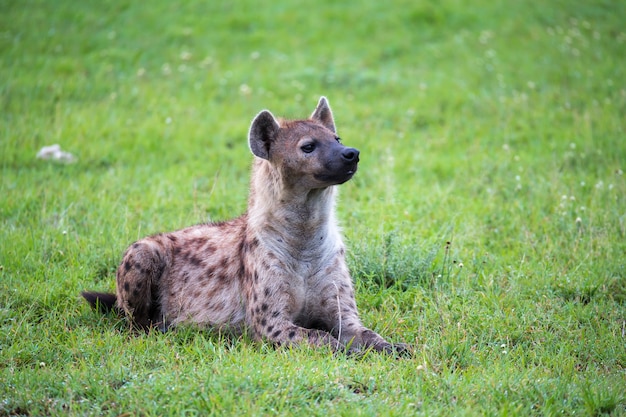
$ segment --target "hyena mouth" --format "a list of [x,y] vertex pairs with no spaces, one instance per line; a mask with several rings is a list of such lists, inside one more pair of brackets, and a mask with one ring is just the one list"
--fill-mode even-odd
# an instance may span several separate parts
[[357,170],[357,165],[355,164],[351,167],[344,171],[344,170],[330,174],[322,174],[314,175],[316,179],[330,185],[339,185],[345,183],[353,177]]

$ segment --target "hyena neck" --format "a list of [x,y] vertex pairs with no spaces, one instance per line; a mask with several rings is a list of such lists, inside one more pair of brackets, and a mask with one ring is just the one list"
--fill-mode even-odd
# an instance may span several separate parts
[[270,235],[279,236],[287,243],[293,239],[301,246],[303,242],[315,242],[327,240],[327,237],[339,238],[338,228],[336,223],[334,211],[336,190],[335,186],[304,191],[296,191],[286,186],[279,173],[274,170],[268,162],[256,159],[253,170],[248,207],[249,226],[257,233],[264,234],[263,230],[268,230]]

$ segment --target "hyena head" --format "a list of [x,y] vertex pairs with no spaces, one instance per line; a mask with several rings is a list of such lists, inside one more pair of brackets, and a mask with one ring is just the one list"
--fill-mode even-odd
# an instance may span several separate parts
[[325,97],[321,97],[317,107],[309,119],[292,121],[278,121],[267,109],[256,116],[251,125],[249,135],[249,143],[252,154],[269,162],[273,168],[279,171],[284,182],[305,189],[316,189],[344,183],[355,174],[359,160],[359,153],[357,149],[344,146],[337,135],[331,110]]

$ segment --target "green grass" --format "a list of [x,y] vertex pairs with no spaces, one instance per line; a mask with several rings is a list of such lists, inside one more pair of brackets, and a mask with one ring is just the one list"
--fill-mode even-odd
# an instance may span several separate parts
[[[443,415],[625,415],[626,411],[626,125],[626,3],[615,1],[438,1],[334,2],[196,1],[0,1],[0,416],[17,415]],[[307,348],[277,350],[264,344],[184,328],[167,334],[132,335],[124,321],[92,312],[78,295],[82,289],[113,290],[115,269],[125,247],[138,237],[203,221],[225,219],[245,211],[250,160],[245,137],[251,118],[264,107],[285,118],[310,115],[321,94],[329,98],[343,142],[361,149],[360,171],[341,191],[338,213],[346,238],[363,322],[391,339],[415,344],[414,358],[398,360],[374,353],[358,359]],[[66,166],[34,158],[40,147],[55,143],[77,156],[78,162]]]

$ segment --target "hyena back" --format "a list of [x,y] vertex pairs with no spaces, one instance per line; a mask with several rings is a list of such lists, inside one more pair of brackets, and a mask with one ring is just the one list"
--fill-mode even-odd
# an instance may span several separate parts
[[87,292],[82,294],[93,306],[123,311],[134,324],[142,328],[158,327],[164,330],[180,323],[190,323],[238,332],[248,329],[255,339],[265,339],[277,345],[307,342],[317,346],[328,346],[335,350],[372,348],[379,351],[406,350],[403,345],[393,346],[376,333],[362,325],[357,310],[352,282],[346,263],[344,246],[334,215],[335,186],[347,181],[356,173],[360,151],[343,145],[337,135],[331,109],[323,96],[311,117],[305,120],[279,121],[268,111],[263,111],[254,118],[249,131],[249,145],[254,157],[247,213],[230,221],[192,226],[181,230],[149,236],[134,243],[126,250],[116,275],[116,295]]

